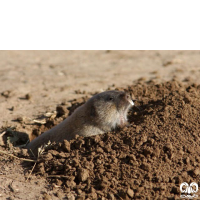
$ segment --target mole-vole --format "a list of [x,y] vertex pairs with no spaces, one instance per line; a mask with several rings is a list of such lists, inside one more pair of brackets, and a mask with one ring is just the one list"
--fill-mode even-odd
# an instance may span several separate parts
[[112,90],[114,91],[108,91],[100,93],[95,95],[91,98],[84,104],[76,109],[73,113],[62,122],[56,126],[40,135],[28,144],[26,148],[31,149],[34,154],[37,154],[38,148],[45,144],[47,144],[49,141],[54,142],[61,142],[64,140],[69,140],[73,139],[76,135],[87,136],[85,137],[104,133],[110,131],[118,126],[124,126],[127,122],[127,114],[130,108],[134,103],[129,94],[125,92]]

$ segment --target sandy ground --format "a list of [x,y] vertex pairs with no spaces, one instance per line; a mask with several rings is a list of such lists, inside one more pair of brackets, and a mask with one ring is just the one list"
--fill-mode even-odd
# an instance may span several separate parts
[[[16,127],[18,131],[29,133],[33,130],[27,126],[22,127],[20,123],[15,121],[18,117],[25,117],[33,119],[40,115],[50,111],[54,111],[58,104],[80,97],[84,96],[92,92],[101,91],[106,89],[114,84],[117,87],[124,87],[128,85],[132,85],[136,80],[140,79],[144,81],[153,80],[156,82],[162,82],[166,80],[176,79],[182,81],[191,81],[196,83],[200,83],[200,51],[0,51],[0,110],[1,116],[0,127],[5,126],[7,127],[11,125]],[[26,182],[26,178],[30,171],[24,170],[20,163],[6,156],[1,155],[0,174],[0,199],[38,199],[48,199],[47,191],[54,199],[61,199],[59,196],[60,189],[47,184],[46,179],[38,179],[37,176],[32,176],[30,181]],[[23,188],[24,191],[16,192],[19,188]],[[50,194],[55,193],[55,195]]]
[[[84,95],[76,94],[77,90],[89,92],[101,91],[114,84],[117,86],[124,86],[132,84],[134,80],[141,78],[148,80],[155,79],[158,81],[168,80],[175,77],[182,81],[186,78],[194,79],[195,82],[199,81],[200,69],[200,51],[0,51],[0,94],[0,111],[2,118],[0,122],[0,126],[12,124],[17,125],[12,120],[20,116],[24,116],[32,118],[47,111],[55,110],[56,105],[61,102],[73,99]],[[24,98],[27,93],[32,97],[28,101]],[[7,93],[9,94],[7,99]]]

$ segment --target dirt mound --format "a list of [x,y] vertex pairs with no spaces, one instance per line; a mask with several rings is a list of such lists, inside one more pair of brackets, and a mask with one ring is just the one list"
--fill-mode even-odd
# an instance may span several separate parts
[[[154,84],[154,82],[143,83],[139,83],[128,88],[138,100],[141,111],[133,108],[129,114],[130,125],[120,130],[113,131],[113,132],[87,138],[78,137],[70,142],[65,141],[52,147],[41,156],[36,168],[36,173],[46,177],[55,184],[63,187],[68,197],[80,199],[96,199],[105,197],[107,199],[179,199],[181,194],[179,187],[182,182],[190,183],[195,182],[200,186],[200,119],[199,115],[200,107],[200,85],[192,84],[186,86],[176,81],[172,81],[160,84]],[[61,120],[56,119],[39,128],[34,130],[37,133],[50,127]],[[65,112],[61,107],[56,110],[60,112],[59,119],[68,115],[70,108]],[[72,102],[72,110],[87,99],[84,99]]]

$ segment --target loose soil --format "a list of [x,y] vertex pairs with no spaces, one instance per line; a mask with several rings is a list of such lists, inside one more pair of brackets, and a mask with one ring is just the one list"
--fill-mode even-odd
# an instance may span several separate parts
[[[1,157],[0,180],[0,198],[5,199],[170,199],[180,199],[181,193],[179,187],[182,182],[190,183],[195,182],[200,186],[200,119],[199,115],[200,107],[200,85],[196,84],[181,82],[175,80],[157,84],[153,81],[145,82],[141,80],[136,83],[128,87],[120,88],[115,88],[129,90],[138,101],[137,105],[140,109],[133,107],[129,114],[129,120],[130,124],[126,127],[101,135],[86,138],[78,137],[70,142],[64,141],[63,143],[50,145],[44,153],[39,156],[37,163],[32,173],[33,164],[27,161],[23,161],[9,156],[5,154]],[[30,140],[57,124],[73,112],[74,109],[86,101],[89,97],[82,97],[66,103],[61,102],[57,109],[57,114],[46,119],[46,123],[37,125],[39,124],[28,125],[26,120],[20,119],[20,126],[25,127],[29,126],[30,133],[29,136]],[[13,145],[23,144],[27,140],[27,136],[19,131],[5,128],[6,132],[3,140],[5,143],[9,141],[7,136],[13,137],[13,133],[17,138]],[[14,147],[9,143],[10,146],[1,149],[18,157],[23,158],[36,159],[28,155],[26,150]],[[25,192],[20,189],[27,190],[29,195],[24,196]],[[18,171],[19,177],[11,176]],[[199,190],[197,195],[200,195]]]

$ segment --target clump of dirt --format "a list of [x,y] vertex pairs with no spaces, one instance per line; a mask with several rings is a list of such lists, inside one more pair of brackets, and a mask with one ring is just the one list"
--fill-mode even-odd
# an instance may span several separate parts
[[[176,81],[172,81],[159,84],[153,82],[143,83],[127,87],[138,100],[138,104],[140,111],[134,108],[130,111],[129,116],[130,125],[122,129],[101,135],[86,138],[78,137],[70,142],[66,141],[62,143],[54,145],[40,157],[35,172],[36,173],[46,177],[50,182],[63,187],[68,197],[79,199],[96,199],[105,197],[107,199],[179,199],[181,194],[179,187],[182,182],[190,183],[195,182],[200,186],[200,119],[199,115],[200,107],[200,85],[193,84],[185,85]],[[86,98],[81,100],[72,102],[72,107],[66,110],[59,107],[57,110],[61,113],[57,117],[65,116],[65,112],[70,114],[76,107],[85,102]],[[48,123],[47,124],[35,130],[39,132],[43,129],[47,129]],[[57,124],[54,120],[53,125]]]

